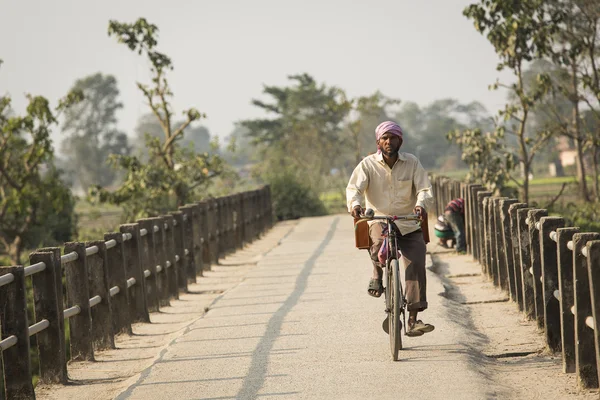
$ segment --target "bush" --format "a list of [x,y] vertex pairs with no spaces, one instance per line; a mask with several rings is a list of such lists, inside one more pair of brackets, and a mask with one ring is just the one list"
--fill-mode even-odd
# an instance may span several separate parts
[[570,202],[565,206],[559,204],[555,204],[550,211],[553,214],[557,214],[565,218],[566,226],[579,227],[581,232],[596,232],[600,233],[600,202],[586,203],[583,204],[579,203],[578,204]]
[[293,173],[284,173],[284,174],[272,176],[268,180],[271,189],[271,193],[274,212],[277,220],[282,220],[295,219],[303,217],[323,215],[327,214],[327,210],[317,194],[308,185],[304,183]]

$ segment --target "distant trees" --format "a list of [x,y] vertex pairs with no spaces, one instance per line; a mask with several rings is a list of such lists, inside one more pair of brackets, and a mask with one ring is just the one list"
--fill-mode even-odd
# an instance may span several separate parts
[[83,93],[83,100],[65,111],[62,129],[66,137],[62,142],[62,148],[69,166],[74,172],[74,176],[83,190],[87,190],[92,185],[108,186],[112,184],[116,176],[116,172],[108,163],[108,159],[111,154],[126,155],[130,153],[130,148],[126,134],[117,129],[117,123],[116,112],[124,106],[118,100],[119,92],[116,79],[112,76],[97,73],[76,81],[71,90]]
[[[319,194],[324,188],[325,178],[343,162],[343,155],[346,149],[341,134],[345,120],[352,106],[341,89],[320,84],[309,74],[289,75],[291,85],[285,87],[265,86],[263,92],[269,97],[269,102],[255,99],[252,103],[273,117],[242,121],[240,125],[247,129],[260,156],[260,162],[256,165],[255,172],[265,182],[278,182],[272,192],[275,199],[281,197],[277,190],[293,190],[302,193]],[[279,218],[318,214],[325,211],[315,195],[296,198],[293,204],[274,203]],[[294,213],[285,212],[283,207],[292,208]]]
[[59,105],[53,109],[45,97],[28,95],[28,105],[23,115],[16,115],[10,110],[11,98],[7,96],[0,96],[0,255],[8,256],[13,264],[22,264],[22,254],[25,248],[34,248],[43,243],[52,244],[69,240],[75,231],[74,199],[69,189],[61,180],[60,173],[53,165],[53,150],[50,138],[51,131],[57,124],[57,114],[64,110],[81,99],[81,93],[73,92],[60,101]]

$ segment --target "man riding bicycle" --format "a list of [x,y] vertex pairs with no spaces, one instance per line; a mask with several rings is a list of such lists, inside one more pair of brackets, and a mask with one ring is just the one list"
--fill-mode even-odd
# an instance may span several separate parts
[[[412,213],[420,215],[422,221],[427,218],[426,210],[433,204],[432,188],[426,172],[417,158],[411,154],[399,152],[403,142],[402,128],[395,122],[387,121],[378,125],[375,131],[378,152],[365,157],[354,170],[347,186],[346,191],[348,211],[357,219],[364,213],[363,202],[367,208],[373,209],[376,215],[403,215]],[[405,333],[409,336],[419,336],[434,330],[434,326],[417,319],[417,314],[427,308],[426,291],[426,244],[419,224],[413,221],[394,221],[400,233],[397,239],[404,263],[407,307],[409,314],[408,326]],[[382,282],[383,266],[377,257],[383,242],[384,226],[381,222],[369,221],[369,234],[373,243],[369,251],[373,266],[373,274],[368,287],[368,294],[374,297],[380,297],[384,291]]]

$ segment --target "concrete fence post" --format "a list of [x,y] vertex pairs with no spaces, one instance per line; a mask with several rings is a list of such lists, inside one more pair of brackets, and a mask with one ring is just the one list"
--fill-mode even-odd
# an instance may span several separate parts
[[59,328],[62,333],[60,336],[60,348],[62,351],[57,355],[60,357],[58,362],[62,365],[63,370],[61,375],[64,379],[68,379],[67,364],[67,351],[65,335],[65,321],[63,317],[63,310],[65,307],[65,303],[63,293],[63,270],[61,260],[61,247],[46,247],[35,250],[38,252],[52,252],[52,262],[55,267],[54,273],[56,292],[57,304],[60,318],[59,319]]
[[499,210],[500,214],[499,219],[499,223],[501,234],[501,242],[502,246],[503,262],[499,267],[504,270],[503,275],[506,279],[508,292],[512,301],[517,301],[517,289],[515,279],[515,267],[513,255],[513,243],[511,233],[511,221],[509,213],[509,207],[513,204],[515,204],[519,201],[516,199],[500,199]]
[[485,248],[486,238],[485,231],[487,223],[486,224],[485,207],[485,199],[491,196],[492,193],[488,191],[482,191],[477,194],[477,216],[476,225],[477,223],[478,259],[479,263],[483,266],[483,270],[485,273],[485,265],[486,259]]
[[470,191],[468,207],[469,211],[469,229],[470,243],[469,250],[474,260],[479,259],[479,242],[478,229],[477,229],[479,220],[478,209],[478,193],[483,192],[485,189],[480,185],[470,185]]
[[96,246],[99,250],[94,254],[87,256],[87,263],[89,282],[89,290],[90,298],[100,296],[101,299],[99,303],[91,308],[93,345],[95,350],[102,350],[111,348],[115,348],[112,322],[111,297],[109,292],[108,277],[107,254],[105,240],[86,242],[86,247]]
[[520,258],[523,301],[523,310],[527,318],[531,319],[535,319],[535,302],[533,284],[533,277],[530,272],[531,266],[531,237],[529,233],[529,229],[526,223],[529,211],[533,209],[530,208],[522,208],[517,210],[517,229],[519,237],[519,246]]
[[558,352],[561,348],[560,302],[555,295],[555,291],[558,291],[560,297],[559,287],[558,266],[558,244],[551,237],[552,232],[556,233],[557,229],[564,227],[565,222],[563,218],[555,217],[541,217],[540,224],[539,236],[541,251],[541,260],[543,283],[542,287],[543,293],[543,311],[544,331],[548,348],[551,352]]
[[598,388],[598,371],[596,366],[595,333],[586,323],[587,318],[593,314],[591,302],[590,287],[587,258],[582,253],[583,249],[589,241],[600,239],[600,233],[576,233],[573,237],[573,260],[575,311],[575,332],[576,354],[576,372],[578,379],[580,385],[585,388]]
[[498,197],[493,198],[492,207],[493,244],[494,258],[494,268],[498,286],[503,290],[509,291],[508,279],[506,265],[506,253],[503,240],[502,219],[502,213],[501,202],[509,199],[505,197]]
[[587,250],[588,276],[590,284],[590,290],[592,310],[592,314],[594,325],[595,355],[596,357],[596,368],[600,379],[600,282],[600,240],[593,240],[586,243]]
[[183,254],[185,257],[184,269],[185,267],[185,275],[187,279],[187,283],[197,283],[197,273],[196,260],[193,248],[194,244],[194,226],[195,222],[194,215],[194,205],[187,205],[179,208],[183,215],[182,217],[184,230],[183,235]]
[[166,265],[167,258],[166,251],[165,220],[164,217],[156,217],[151,219],[154,220],[154,226],[158,227],[154,234],[154,249],[155,261],[157,269],[157,279],[158,287],[159,307],[170,306],[169,294],[168,269]]
[[71,359],[73,361],[94,361],[93,349],[91,311],[89,303],[90,296],[89,287],[89,275],[88,271],[85,244],[80,242],[65,243],[64,254],[77,253],[77,260],[66,262],[64,266],[66,281],[67,308],[78,306],[81,311],[77,314],[69,319]]
[[158,312],[160,307],[159,298],[160,297],[159,284],[157,274],[157,262],[155,252],[155,237],[154,230],[155,220],[152,218],[148,218],[137,221],[140,225],[140,230],[146,230],[146,235],[141,235],[142,249],[141,253],[142,257],[142,269],[144,276],[149,275],[145,278],[146,286],[146,300],[149,312]]
[[534,300],[535,316],[538,328],[543,330],[544,324],[544,307],[542,283],[541,249],[540,242],[540,236],[537,224],[541,218],[547,216],[547,210],[543,209],[535,209],[529,211],[528,215],[529,225],[528,224],[531,246],[531,265],[530,274],[532,279]]
[[60,259],[57,264],[53,252],[37,251],[29,255],[30,266],[41,262],[46,265],[45,270],[32,275],[33,297],[34,301],[35,319],[38,322],[45,319],[50,322],[48,328],[38,333],[36,339],[38,349],[40,370],[39,381],[46,384],[57,383],[67,383],[67,378],[64,362],[66,365],[66,350],[62,343],[64,339],[64,333],[59,322],[63,321],[63,314],[62,303],[59,307],[55,282],[55,274],[60,268]]
[[579,232],[579,228],[557,228],[557,251],[558,265],[560,301],[561,329],[563,372],[568,373],[574,373],[576,369],[575,327],[575,318],[572,312],[575,302],[574,295],[573,252],[568,247],[568,242],[572,241],[575,234]]
[[12,282],[0,288],[0,324],[2,338],[7,338],[14,335],[17,340],[16,344],[2,352],[4,371],[5,393],[7,399],[34,399],[35,395],[32,383],[32,377],[30,363],[30,350],[28,328],[25,281],[24,266],[12,266],[8,267],[0,267],[0,277],[11,273],[14,278]]
[[163,215],[164,229],[164,236],[165,266],[165,274],[167,282],[167,293],[168,291],[167,299],[179,299],[178,280],[178,263],[175,258],[174,225],[174,219],[172,215]]
[[142,252],[144,249],[144,245],[140,236],[140,225],[136,223],[120,225],[120,233],[128,234],[132,237],[124,242],[124,252],[125,256],[124,260],[126,277],[128,281],[129,311],[130,323],[137,322],[150,322],[146,293],[147,293],[143,264],[143,257]]
[[177,211],[172,213],[174,221],[173,233],[174,249],[175,256],[180,259],[176,262],[177,274],[177,289],[188,293],[188,281],[189,257],[185,255],[186,243],[188,242],[187,233],[187,228],[188,222],[186,216],[186,221],[184,221],[184,211]]
[[520,232],[518,226],[518,219],[517,210],[524,208],[527,208],[527,204],[523,203],[516,203],[509,206],[510,227],[511,233],[511,238],[513,254],[512,255],[513,259],[516,302],[520,311],[524,310],[522,270],[520,251]]
[[197,203],[193,205],[193,238],[191,250],[194,254],[194,259],[196,267],[196,274],[199,276],[203,276],[205,271],[210,271],[210,262],[205,262],[204,249],[204,231],[205,219],[203,216],[205,203]]
[[114,232],[103,235],[106,242],[114,240],[116,245],[106,250],[108,273],[108,284],[109,288],[117,287],[119,291],[117,294],[111,297],[112,329],[114,334],[125,333],[132,334],[131,323],[131,318],[129,314],[129,304],[130,302],[128,290],[125,263],[126,258],[123,237],[123,233]]

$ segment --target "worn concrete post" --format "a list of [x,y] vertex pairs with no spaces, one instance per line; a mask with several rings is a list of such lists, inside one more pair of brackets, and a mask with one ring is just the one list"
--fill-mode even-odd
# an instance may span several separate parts
[[491,242],[490,234],[491,230],[491,222],[489,209],[489,205],[491,202],[492,197],[487,197],[483,199],[482,215],[484,222],[484,235],[483,237],[484,241],[483,245],[484,249],[483,254],[484,256],[482,265],[483,267],[483,271],[487,279],[493,278],[491,275],[491,265],[492,261]]
[[105,243],[112,243],[106,246],[107,249],[106,258],[108,270],[108,288],[118,288],[118,293],[111,297],[111,302],[112,324],[113,334],[125,333],[132,334],[131,323],[131,319],[129,315],[129,304],[130,302],[127,283],[127,277],[125,271],[125,253],[123,237],[122,233],[115,232],[104,234]]
[[174,251],[175,257],[179,259],[176,263],[177,273],[177,286],[180,291],[188,292],[188,281],[187,277],[188,265],[188,258],[185,254],[186,232],[186,222],[183,217],[184,213],[181,211],[171,212],[174,220],[173,233]]
[[593,330],[586,324],[586,320],[592,316],[592,310],[589,277],[586,257],[582,254],[582,250],[586,245],[588,241],[596,240],[600,239],[600,233],[578,233],[573,236],[573,259],[575,311],[575,332],[576,354],[576,371],[579,383],[584,388],[598,388],[598,371],[596,367],[595,334]]
[[165,272],[167,280],[167,288],[168,292],[167,299],[172,298],[179,299],[178,280],[178,263],[175,258],[174,223],[174,219],[172,215],[163,216],[164,226],[164,248],[166,261],[165,262]]
[[560,300],[561,332],[563,372],[568,373],[576,372],[575,324],[575,318],[572,312],[575,302],[574,297],[573,252],[568,247],[568,243],[573,240],[573,235],[579,232],[579,228],[557,228],[557,249],[558,267]]
[[161,307],[170,305],[169,296],[168,274],[168,270],[166,266],[167,257],[166,256],[166,242],[164,222],[165,224],[164,217],[154,217],[156,218],[151,218],[154,222],[154,245],[153,243],[157,275],[159,306]]
[[193,248],[193,236],[194,232],[193,221],[193,207],[190,205],[179,207],[182,213],[183,227],[183,234],[182,255],[184,262],[185,275],[188,283],[196,283],[197,280],[196,275],[196,269]]
[[199,224],[200,240],[202,260],[202,270],[211,270],[211,252],[209,234],[210,230],[209,211],[209,207],[208,203],[203,201],[197,203],[197,208],[199,215]]
[[[63,270],[61,260],[61,255],[62,251],[60,247],[46,247],[37,249],[37,252],[52,252],[53,263],[56,267],[55,272],[55,281],[57,302],[61,317],[65,305],[63,293]],[[60,362],[63,367],[63,376],[68,377],[67,367],[66,344],[65,336],[64,333],[61,337],[61,346],[62,350]],[[59,318],[60,331],[65,333],[65,322],[63,317]]]
[[199,276],[203,276],[205,271],[210,270],[210,263],[205,264],[204,259],[204,228],[203,209],[204,203],[195,203],[193,206],[193,227],[192,246],[189,250],[194,252],[194,258],[196,266],[196,274]]
[[239,193],[235,195],[235,215],[234,220],[236,244],[236,248],[239,249],[243,248],[243,224],[241,223],[242,203],[242,195],[243,194]]
[[159,280],[157,274],[157,270],[156,266],[158,265],[155,254],[155,240],[154,227],[156,223],[155,219],[151,218],[146,218],[138,221],[140,225],[142,248],[142,267],[145,278],[146,286],[146,300],[149,312],[158,312],[160,307],[159,298],[160,294],[159,287]]
[[71,242],[65,244],[64,251],[66,255],[73,253],[77,253],[77,259],[64,263],[66,282],[67,304],[68,308],[79,306],[80,312],[69,320],[71,357],[71,361],[94,361],[92,327],[89,288],[89,275],[88,271],[85,244],[80,242]]
[[510,225],[512,246],[513,254],[512,253],[514,269],[515,291],[517,304],[520,311],[524,310],[522,270],[520,251],[520,233],[518,227],[518,219],[517,210],[524,208],[527,208],[527,204],[523,203],[516,203],[509,206]]
[[476,222],[477,226],[478,256],[478,262],[484,267],[486,258],[485,251],[485,233],[486,221],[484,213],[484,199],[491,196],[492,193],[488,191],[482,191],[477,194],[477,218]]
[[26,298],[25,279],[23,266],[13,266],[9,267],[0,267],[0,277],[9,274],[13,275],[13,281],[0,288],[0,326],[3,339],[13,336],[17,339],[16,344],[2,352],[4,371],[5,392],[7,399],[34,399],[35,395],[32,380],[30,361],[30,352]]
[[529,225],[528,225],[531,244],[531,268],[530,273],[532,276],[533,290],[534,296],[535,316],[538,328],[543,330],[544,324],[544,306],[542,276],[541,255],[540,236],[537,224],[541,218],[547,216],[547,210],[541,209],[535,209],[529,211],[528,215]]
[[[479,252],[480,248],[478,227],[479,225],[479,212],[478,194],[486,190],[480,185],[472,185],[470,188],[470,203],[469,207],[470,221],[471,252],[474,260],[479,260]],[[269,199],[270,197],[270,190],[269,192]]]
[[599,382],[600,380],[600,334],[597,333],[600,332],[600,241],[594,240],[586,243],[587,251],[588,276],[590,284],[590,290],[594,331],[596,363],[596,368],[599,375]]
[[495,276],[497,276],[498,284],[502,290],[509,292],[509,288],[506,264],[506,253],[504,245],[502,222],[502,211],[501,202],[509,199],[506,197],[497,197],[493,199],[492,209],[493,211],[492,219],[493,217],[494,255],[495,261],[494,265],[495,269]]
[[67,379],[66,369],[63,367],[66,362],[66,348],[62,345],[64,338],[64,333],[59,322],[63,321],[63,313],[62,304],[58,304],[55,275],[61,267],[60,261],[55,258],[53,252],[36,251],[29,256],[31,266],[41,262],[46,265],[45,270],[32,275],[32,282],[36,321],[49,320],[49,327],[38,333],[36,337],[39,357],[40,372],[39,381],[46,384],[57,383],[66,383]]
[[564,227],[565,222],[563,218],[555,217],[542,217],[540,220],[540,230],[539,230],[541,253],[541,259],[543,283],[542,287],[543,291],[543,300],[544,330],[548,349],[553,352],[561,351],[561,343],[560,303],[555,294],[555,290],[559,295],[559,285],[557,255],[557,243],[552,239],[551,234],[556,236],[556,229]]
[[533,277],[530,271],[531,267],[531,239],[526,221],[528,217],[528,212],[532,209],[528,208],[517,209],[517,228],[519,236],[519,242],[521,273],[523,300],[523,310],[528,319],[535,319],[535,302],[533,284]]
[[503,276],[505,276],[511,300],[516,302],[517,300],[515,281],[515,268],[513,256],[513,243],[511,235],[509,208],[512,204],[516,204],[519,200],[515,199],[505,199],[500,200],[499,206],[500,218],[499,224],[501,233],[501,238],[503,258],[503,262],[499,267],[504,270]]
[[136,223],[126,224],[120,226],[120,232],[131,238],[124,241],[125,259],[125,272],[127,280],[129,303],[129,310],[130,322],[150,322],[147,303],[146,292],[146,284],[143,269],[143,259],[142,255],[143,245],[140,235],[140,226]]
[[92,325],[92,334],[94,349],[99,350],[115,348],[112,322],[111,297],[109,292],[108,277],[107,255],[105,242],[103,241],[96,241],[86,242],[86,248],[98,247],[98,252],[87,256],[87,262],[89,281],[89,289],[90,299],[98,295],[101,299],[99,303],[91,307]]

